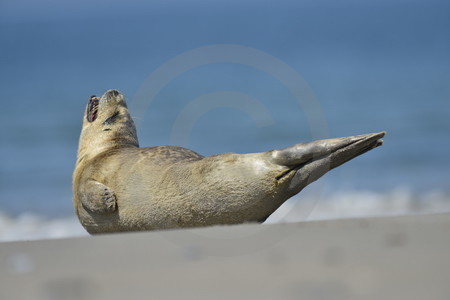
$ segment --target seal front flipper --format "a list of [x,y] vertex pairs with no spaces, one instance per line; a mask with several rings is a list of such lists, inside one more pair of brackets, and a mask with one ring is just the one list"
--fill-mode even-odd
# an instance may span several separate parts
[[81,187],[80,192],[80,199],[82,204],[85,209],[94,213],[105,213],[114,212],[116,209],[116,198],[115,194],[112,189],[101,183],[94,180],[89,180]]

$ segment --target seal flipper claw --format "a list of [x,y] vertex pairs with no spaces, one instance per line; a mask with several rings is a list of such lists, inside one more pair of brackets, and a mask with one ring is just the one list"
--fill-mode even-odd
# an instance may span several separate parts
[[83,191],[80,198],[83,206],[88,210],[94,213],[109,213],[115,211],[117,206],[115,193],[110,188],[99,182],[90,179],[87,183],[82,186]]

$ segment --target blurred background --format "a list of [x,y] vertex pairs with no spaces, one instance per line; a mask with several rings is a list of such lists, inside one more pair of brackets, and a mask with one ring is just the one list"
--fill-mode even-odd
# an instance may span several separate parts
[[[228,152],[260,152],[314,139],[347,136],[386,130],[385,145],[366,154],[331,172],[286,203],[267,222],[277,222],[382,215],[395,215],[450,211],[450,34],[450,2],[441,0],[421,1],[330,1],[199,1],[111,1],[1,0],[0,5],[0,80],[1,84],[0,135],[0,240],[19,240],[86,235],[75,217],[72,205],[71,177],[74,166],[83,113],[89,96],[114,88],[124,93],[136,122],[141,146],[176,144],[188,147],[204,155]],[[166,76],[167,83],[158,82],[158,76]],[[293,93],[292,86],[298,86],[301,95]]]

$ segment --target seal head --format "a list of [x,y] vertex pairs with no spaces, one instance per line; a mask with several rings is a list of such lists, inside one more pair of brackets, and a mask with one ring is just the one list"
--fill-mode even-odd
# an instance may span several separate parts
[[126,103],[122,94],[116,90],[109,90],[99,98],[94,95],[89,98],[83,120],[83,127],[79,142],[78,159],[85,159],[87,155],[91,157],[107,149],[116,148],[124,146],[131,146],[138,147],[138,142],[135,125],[128,111]]

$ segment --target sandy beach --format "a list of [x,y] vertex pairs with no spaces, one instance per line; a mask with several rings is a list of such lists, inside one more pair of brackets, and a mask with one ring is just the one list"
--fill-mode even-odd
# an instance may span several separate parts
[[450,214],[436,214],[431,215],[324,221],[263,225],[249,224],[245,225],[97,236],[56,240],[0,243],[0,299],[6,299],[183,299],[438,299],[447,299],[450,295],[450,261],[448,257],[450,250]]

